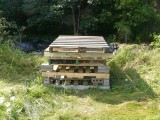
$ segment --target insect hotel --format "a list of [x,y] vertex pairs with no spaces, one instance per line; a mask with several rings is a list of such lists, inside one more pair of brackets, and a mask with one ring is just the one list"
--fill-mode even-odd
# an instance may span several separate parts
[[110,88],[109,79],[109,66],[105,64],[110,57],[111,59],[112,53],[107,52],[111,52],[108,45],[102,36],[59,36],[58,38],[54,40],[44,52],[44,56],[48,58],[48,63],[45,63],[41,65],[42,76],[44,77],[44,84],[52,84],[57,87],[60,87],[68,89],[84,89],[96,87],[99,87],[103,89],[108,89]]

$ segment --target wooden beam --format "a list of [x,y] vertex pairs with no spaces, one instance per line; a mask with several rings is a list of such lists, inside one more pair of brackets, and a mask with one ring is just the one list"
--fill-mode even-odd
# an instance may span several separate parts
[[97,44],[89,45],[90,44],[86,45],[85,44],[83,45],[64,45],[66,44],[60,45],[54,45],[52,44],[48,46],[53,47],[67,47],[76,48],[80,47],[93,48],[99,48],[110,47],[106,44],[107,45],[103,44],[99,44],[95,45]]
[[112,58],[113,54],[109,53],[96,53],[98,54],[92,53],[72,53],[68,52],[64,53],[54,52],[50,53],[52,52],[46,52],[45,50],[44,55],[46,57],[55,57],[53,58],[60,57],[64,57],[62,58],[68,57],[72,57],[77,58],[75,57],[80,58],[80,57],[83,58],[81,57],[86,58],[88,57],[93,58],[102,58],[103,59]]
[[70,79],[75,78],[79,79],[83,79],[85,75],[86,76],[95,77],[99,79],[109,79],[109,74],[103,73],[72,73],[58,72],[42,72],[42,76],[45,77],[55,77],[56,75],[65,76],[66,76],[68,80],[68,77]]

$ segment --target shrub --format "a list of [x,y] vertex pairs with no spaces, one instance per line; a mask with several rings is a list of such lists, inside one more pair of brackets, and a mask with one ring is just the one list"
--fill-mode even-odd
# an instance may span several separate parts
[[160,48],[160,35],[158,35],[154,34],[154,40],[155,41],[151,42],[150,46],[152,46],[154,48]]

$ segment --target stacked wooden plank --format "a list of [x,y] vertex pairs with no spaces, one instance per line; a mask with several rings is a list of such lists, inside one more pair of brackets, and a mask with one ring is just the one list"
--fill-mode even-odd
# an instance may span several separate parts
[[56,40],[51,43],[44,53],[44,56],[48,57],[48,63],[45,63],[41,65],[42,75],[44,78],[44,83],[47,84],[53,84],[58,87],[69,88],[83,89],[91,87],[96,87],[98,86],[102,88],[107,89],[110,87],[109,84],[109,67],[110,66],[106,65],[106,61],[109,57],[110,59],[112,55],[111,53],[107,53],[105,52],[109,47],[103,37],[99,36],[59,36]]

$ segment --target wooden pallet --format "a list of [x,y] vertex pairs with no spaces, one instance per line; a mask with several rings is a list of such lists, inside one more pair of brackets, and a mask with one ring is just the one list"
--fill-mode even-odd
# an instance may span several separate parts
[[94,58],[102,58],[103,59],[112,58],[113,54],[109,53],[106,53],[98,51],[92,51],[84,53],[73,52],[72,50],[72,52],[70,51],[65,50],[63,51],[50,52],[48,47],[44,52],[44,56],[47,57],[55,57],[53,58],[59,57],[63,57],[61,56],[65,57],[78,58],[85,58],[89,57]]
[[74,72],[74,71],[75,70],[78,69],[77,73],[78,72],[84,73],[86,72],[90,72],[92,71],[96,73],[109,73],[109,68],[110,70],[109,66],[100,65],[92,64],[90,65],[89,63],[88,66],[82,65],[83,66],[74,64],[71,65],[69,64],[61,64],[63,65],[59,64],[51,64],[45,63],[41,65],[41,71],[62,71],[60,70],[64,71],[68,72],[66,73],[71,72],[69,71],[72,70],[71,73],[72,72]]
[[99,52],[104,53],[106,48],[109,48],[108,44],[106,42],[103,37],[97,36],[59,36],[54,42],[50,44],[49,49],[50,52],[74,52],[83,53],[92,52],[96,53],[94,52]]
[[106,66],[106,59],[108,59],[112,57],[112,53],[105,53],[106,49],[110,49],[103,37],[97,36],[60,36],[54,41],[53,41],[45,51],[44,54],[45,57],[48,57],[48,63],[46,64],[42,64],[41,67],[42,75],[45,79],[43,84],[53,84],[56,86],[66,88],[72,88],[76,87],[81,88],[85,86],[85,88],[99,86],[106,88],[109,88],[109,66]]
[[42,76],[45,77],[49,77],[62,76],[66,76],[68,78],[73,79],[71,78],[84,79],[86,77],[90,77],[94,78],[95,77],[99,79],[105,79],[103,78],[108,79],[109,79],[109,74],[103,73],[73,73],[59,72],[42,72]]
[[89,80],[84,80],[86,79],[81,80],[73,79],[60,79],[62,80],[58,79],[55,79],[51,77],[45,77],[44,80],[44,84],[46,85],[50,84],[59,85],[75,85],[76,86],[80,85],[89,86],[87,85],[92,86],[92,85],[95,86],[109,86],[110,82],[109,84],[109,80],[105,79],[99,79],[93,78]]

